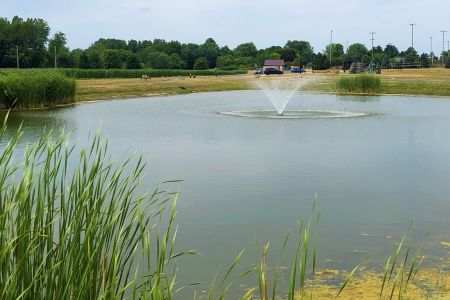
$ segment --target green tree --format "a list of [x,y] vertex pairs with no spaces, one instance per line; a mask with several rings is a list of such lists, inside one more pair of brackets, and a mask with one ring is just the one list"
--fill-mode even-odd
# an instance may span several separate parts
[[72,63],[70,57],[69,50],[66,45],[67,43],[67,39],[64,33],[60,32],[56,32],[53,37],[49,40],[48,47],[48,66],[51,67],[55,66],[55,54],[56,56],[56,65],[59,67],[71,67]]
[[171,67],[175,69],[185,69],[186,65],[186,64],[179,54],[178,53],[174,53],[170,55],[171,63]]
[[397,47],[396,47],[392,44],[388,44],[383,51],[388,58],[390,61],[390,59],[398,56],[399,55],[399,51],[398,51]]
[[296,59],[297,55],[296,51],[292,48],[287,47],[283,48],[280,54],[280,58],[287,62],[292,62]]
[[347,50],[347,57],[352,60],[355,61],[360,61],[367,60],[368,56],[368,50],[364,45],[359,43],[355,43],[355,44],[350,45]]
[[144,61],[144,65],[145,64],[150,67],[156,69],[167,69],[171,68],[171,60],[170,56],[165,53],[161,52],[150,52],[147,57],[147,61]]
[[194,68],[195,60],[202,55],[200,55],[200,46],[196,44],[192,43],[187,43],[189,44],[182,44],[181,52],[181,56],[182,58],[186,63],[186,68],[188,69],[192,69]]
[[16,15],[11,21],[5,18],[0,18],[0,67],[16,67],[16,54],[17,48],[19,53],[19,62],[21,67],[44,67],[47,57],[46,45],[50,29],[47,23],[41,19],[30,19],[24,20]]
[[319,53],[313,55],[312,64],[313,69],[318,70],[322,70],[327,69],[330,67],[329,62],[329,58],[325,55],[319,52]]
[[250,42],[251,43],[246,43],[238,45],[233,51],[235,56],[240,57],[255,57],[258,51],[254,43]]
[[205,43],[200,46],[201,51],[203,56],[207,59],[208,63],[208,68],[215,68],[216,66],[217,56],[218,58],[220,48],[217,44],[212,38],[208,38],[205,42]]
[[286,43],[285,47],[295,49],[300,58],[300,62],[299,60],[300,65],[306,65],[311,63],[312,61],[313,56],[314,52],[313,48],[310,44],[309,42],[303,41],[294,40],[290,40]]
[[88,50],[86,51],[89,59],[90,67],[92,69],[100,69],[104,67],[104,62],[102,58],[98,52],[93,50]]
[[208,69],[208,62],[206,58],[204,57],[201,57],[197,58],[194,65],[194,69],[197,70],[204,70]]
[[331,48],[331,65],[334,66],[339,66],[343,64],[345,56],[344,55],[344,49],[342,44],[336,44],[334,43],[330,45],[327,45],[325,49],[323,54],[328,57],[328,61],[329,60],[330,52],[330,46]]
[[411,47],[410,46],[407,50],[400,53],[399,56],[404,57],[406,63],[414,63],[418,62],[420,57],[415,49]]
[[430,62],[429,55],[425,53],[423,53],[420,57],[420,61],[422,65],[422,67],[427,68],[431,67],[430,66]]
[[116,50],[106,50],[104,53],[104,58],[103,56],[104,61],[104,65],[106,69],[118,69],[122,68],[122,63],[120,55],[118,51]]
[[87,69],[91,68],[89,57],[85,50],[80,54],[78,67],[82,69]]
[[128,41],[127,48],[134,53],[137,53],[139,49],[139,45],[138,41],[137,41],[133,39]]
[[126,68],[129,69],[140,69],[141,67],[140,61],[135,53],[132,53],[127,57],[126,62]]

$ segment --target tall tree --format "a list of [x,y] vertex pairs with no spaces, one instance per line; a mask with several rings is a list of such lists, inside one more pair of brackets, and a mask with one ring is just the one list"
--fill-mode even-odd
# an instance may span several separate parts
[[367,60],[368,56],[368,50],[363,44],[359,43],[355,43],[355,44],[350,45],[347,50],[347,57],[352,60],[355,61],[362,61]]

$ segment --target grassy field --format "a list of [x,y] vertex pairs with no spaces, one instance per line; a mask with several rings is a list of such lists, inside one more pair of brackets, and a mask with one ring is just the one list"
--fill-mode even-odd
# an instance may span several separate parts
[[[142,81],[138,78],[126,79],[90,79],[77,81],[76,101],[88,101],[106,99],[174,94],[182,94],[198,92],[237,90],[248,90],[255,89],[254,81],[258,80],[252,74],[246,75],[237,75],[213,77],[209,76],[200,76],[196,78],[180,77],[153,78],[148,81]],[[394,70],[382,70],[382,74],[378,75],[381,79],[381,87],[379,91],[371,94],[414,95],[424,95],[450,97],[450,69],[436,69]],[[336,81],[349,74],[332,72],[316,73],[308,72],[301,77],[312,81],[308,84],[302,86],[301,90],[308,91],[334,93],[343,93],[336,86]],[[282,76],[275,76],[268,78],[299,77],[299,75],[287,74]]]
[[195,78],[181,77],[175,77],[153,78],[147,82],[140,79],[101,79],[77,80],[77,90],[76,101],[86,101],[115,98],[148,96],[174,94],[182,94],[198,92],[237,90],[250,89],[248,75],[237,75],[235,76],[224,76],[212,77],[200,76]]
[[[419,69],[397,70],[382,70],[382,74],[378,75],[381,79],[381,89],[377,94],[410,95],[425,95],[450,97],[450,69],[434,68],[432,69]],[[334,83],[340,78],[344,76],[351,76],[343,73],[338,74],[334,73],[318,73],[314,74],[309,74],[304,76],[313,76],[319,78],[304,89],[311,91],[326,92],[338,92]]]

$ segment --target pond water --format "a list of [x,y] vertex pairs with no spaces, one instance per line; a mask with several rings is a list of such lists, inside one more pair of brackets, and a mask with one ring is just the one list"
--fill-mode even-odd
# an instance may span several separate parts
[[[142,153],[150,163],[143,182],[145,189],[162,180],[183,179],[183,183],[170,187],[181,191],[178,207],[177,222],[179,226],[178,249],[198,249],[203,255],[186,257],[180,261],[179,281],[183,283],[208,281],[220,270],[224,271],[243,247],[248,247],[248,263],[259,254],[254,245],[271,241],[275,257],[287,230],[295,227],[298,219],[308,216],[316,192],[321,210],[318,238],[319,265],[324,268],[351,268],[368,254],[375,266],[384,264],[384,259],[407,230],[412,219],[415,223],[410,232],[416,242],[427,241],[429,258],[436,258],[449,252],[439,247],[441,241],[450,239],[450,99],[381,96],[377,97],[343,96],[295,93],[286,110],[315,110],[361,112],[368,116],[356,118],[290,119],[268,119],[237,117],[219,114],[219,112],[238,111],[270,110],[272,106],[261,91],[236,91],[107,101],[47,110],[12,112],[9,124],[12,129],[22,122],[25,132],[23,143],[35,140],[44,128],[65,128],[74,140],[85,146],[89,135],[99,126],[109,138],[111,152],[119,159],[126,153]],[[208,288],[204,285],[196,288],[199,293]]]

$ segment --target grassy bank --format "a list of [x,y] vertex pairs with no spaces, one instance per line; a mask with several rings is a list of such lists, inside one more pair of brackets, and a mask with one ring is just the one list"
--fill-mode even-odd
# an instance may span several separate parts
[[[156,78],[146,82],[139,79],[128,79],[78,80],[77,101],[81,101],[114,98],[168,94],[181,94],[197,92],[241,90],[248,90],[255,89],[254,80],[260,80],[251,75],[236,75],[232,76],[207,77],[203,76],[195,78],[184,77]],[[337,81],[341,78],[351,78],[351,76],[344,74],[327,73],[313,74],[309,72],[301,76],[305,79],[314,78],[310,83],[302,86],[301,90],[308,91],[332,93],[390,94],[423,95],[450,97],[450,70],[442,69],[420,69],[403,71],[391,70],[383,70],[381,75],[373,75],[381,81],[373,88],[365,90],[342,90],[337,87]],[[269,80],[274,79],[291,78],[299,75],[286,74],[282,76],[272,76],[264,79]]]
[[247,76],[228,76],[210,77],[200,76],[195,78],[181,77],[154,78],[148,81],[142,81],[139,79],[109,79],[81,80],[77,81],[77,101],[84,101],[104,99],[128,97],[137,97],[157,95],[178,94],[183,94],[199,92],[239,90],[249,89],[250,85]]
[[[313,74],[318,79],[304,88],[306,90],[318,92],[337,93],[355,93],[405,95],[424,95],[435,96],[450,97],[450,69],[436,68],[429,69],[389,70],[382,70],[382,75],[374,75],[380,78],[381,84],[378,91],[361,92],[343,91],[337,88],[336,84],[341,78],[350,77],[351,75],[341,73],[339,74],[332,73],[318,74]],[[312,74],[307,74],[306,76],[311,78]]]
[[67,77],[57,72],[46,70],[37,70],[30,73],[12,71],[4,73],[0,73],[0,108],[31,108],[51,106],[70,103],[75,100],[76,84],[75,80]]

